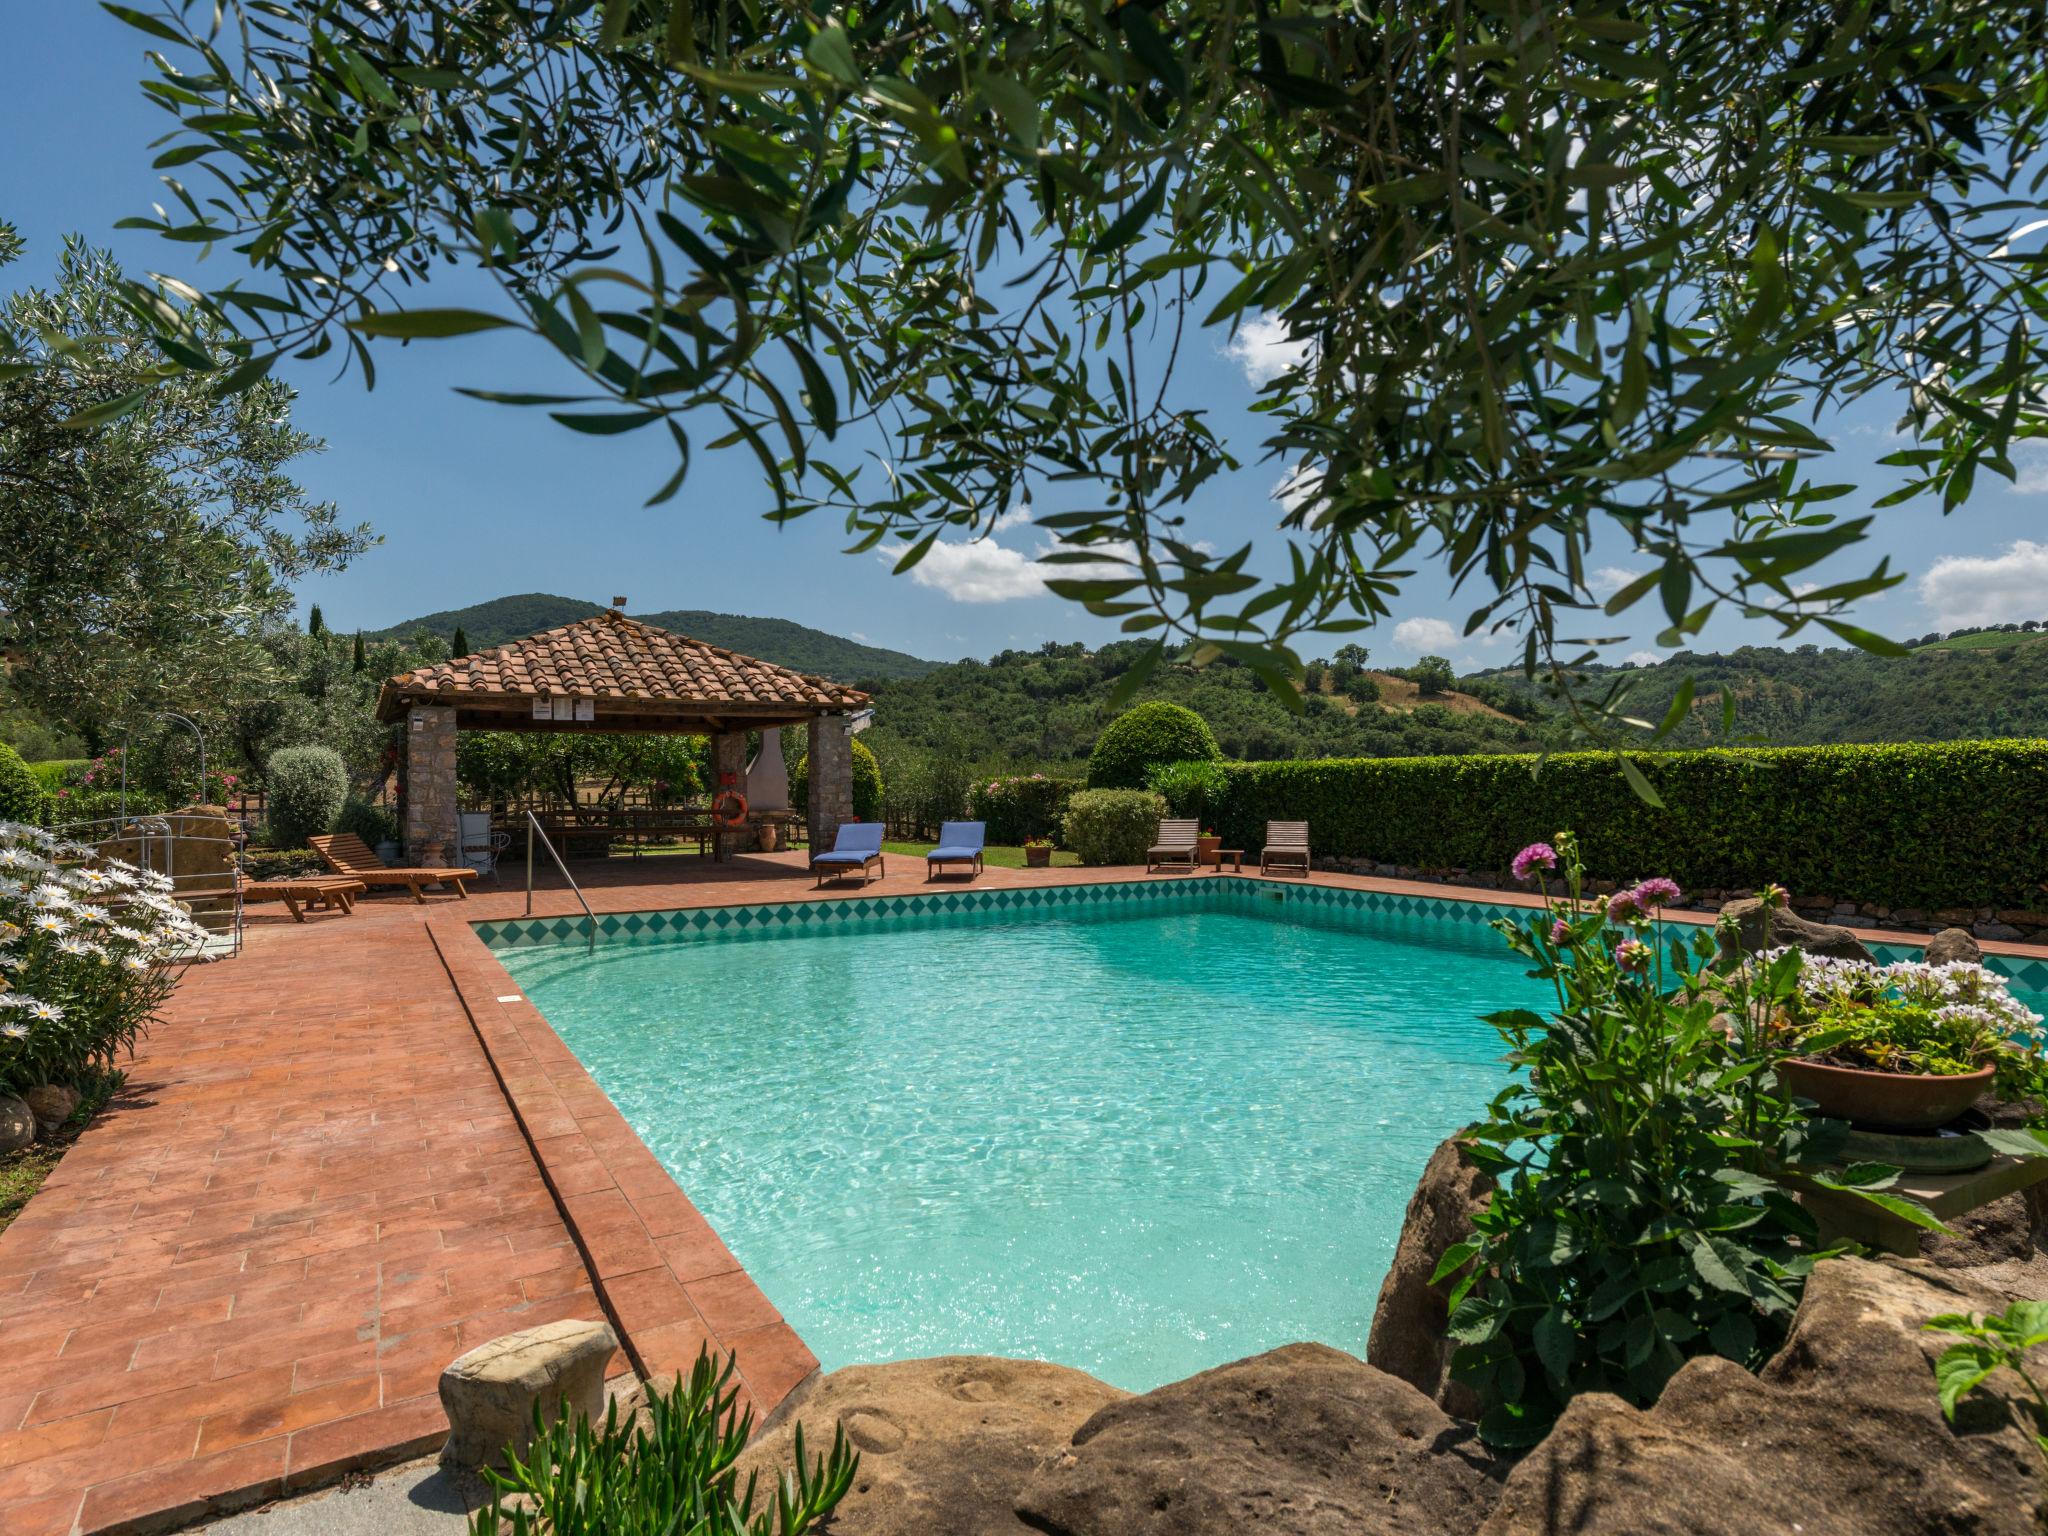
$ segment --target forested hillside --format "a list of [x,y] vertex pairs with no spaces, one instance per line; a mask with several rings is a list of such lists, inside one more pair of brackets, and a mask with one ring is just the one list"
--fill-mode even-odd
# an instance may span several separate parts
[[[1928,646],[1896,659],[1844,648],[1745,647],[1726,653],[1679,653],[1654,668],[1634,670],[1642,684],[1629,709],[1638,716],[1660,720],[1685,675],[1693,676],[1699,695],[1690,719],[1679,731],[1676,745],[1727,744],[1744,741],[1778,745],[2048,736],[2048,648],[2031,635],[2013,635],[1997,646]],[[1719,689],[1731,688],[1738,703],[1733,737],[1722,735]],[[1516,670],[1489,674],[1488,681],[1530,697],[1537,696]],[[1603,687],[1609,675],[1600,668],[1591,682]]]
[[[1164,666],[1136,696],[1185,704],[1207,719],[1227,757],[1251,760],[1533,750],[1545,744],[1542,728],[1505,716],[1459,691],[1426,697],[1405,679],[1344,668],[1319,668],[1304,713],[1293,713],[1247,669],[1221,660],[1205,668]],[[1049,644],[1034,651],[1008,651],[988,660],[944,665],[918,679],[881,683],[876,692],[876,722],[867,739],[888,762],[892,748],[922,749],[977,766],[1078,768],[1112,714],[1107,701],[1119,677],[1143,647],[1121,642],[1092,652],[1079,644]],[[1520,702],[1492,683],[1485,686],[1512,706]]]
[[[919,676],[939,665],[901,652],[868,645],[782,619],[723,614],[697,610],[670,610],[632,615],[655,626],[804,672],[843,682]],[[367,638],[405,639],[421,629],[450,641],[459,627],[473,650],[489,647],[602,612],[599,604],[539,592],[508,596],[458,609],[432,613],[376,632]]]

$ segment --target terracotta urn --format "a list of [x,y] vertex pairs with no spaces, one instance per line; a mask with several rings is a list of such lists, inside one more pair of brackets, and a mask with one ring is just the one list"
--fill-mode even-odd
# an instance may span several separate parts
[[1222,846],[1222,839],[1219,835],[1210,834],[1198,837],[1196,846],[1198,862],[1205,865],[1220,866],[1219,850]]
[[1027,867],[1042,868],[1049,866],[1052,849],[1051,844],[1025,844],[1024,851]]
[[1960,1117],[1990,1088],[1996,1072],[1989,1065],[1974,1073],[1955,1075],[1890,1073],[1790,1058],[1777,1068],[1780,1083],[1792,1096],[1812,1100],[1820,1116],[1847,1121],[1857,1127],[1890,1131],[1930,1131]]

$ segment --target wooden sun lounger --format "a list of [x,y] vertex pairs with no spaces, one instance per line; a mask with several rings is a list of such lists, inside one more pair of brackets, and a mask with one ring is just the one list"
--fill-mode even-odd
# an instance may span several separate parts
[[1190,819],[1165,819],[1160,822],[1155,845],[1148,850],[1147,872],[1155,868],[1182,867],[1192,870],[1196,867],[1197,844],[1200,833],[1199,821]]
[[396,868],[385,865],[359,836],[348,832],[309,838],[309,843],[336,874],[349,877],[368,886],[405,886],[416,904],[424,904],[423,888],[442,883],[452,885],[460,898],[467,898],[465,882],[478,876],[476,870],[465,868]]
[[1305,875],[1310,871],[1309,823],[1270,821],[1267,826],[1266,842],[1261,856],[1260,866],[1262,874],[1276,867],[1295,868]]
[[365,883],[353,877],[327,876],[323,877],[298,877],[267,880],[245,880],[240,884],[244,902],[282,900],[295,922],[303,923],[305,919],[302,903],[307,907],[338,908],[344,914],[352,913],[355,896],[365,893]]

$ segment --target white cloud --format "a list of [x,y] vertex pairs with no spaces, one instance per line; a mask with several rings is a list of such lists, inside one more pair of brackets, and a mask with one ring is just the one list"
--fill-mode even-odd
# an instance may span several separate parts
[[2012,622],[2039,617],[2048,609],[2048,545],[2021,539],[1997,556],[1942,556],[1918,582],[1919,595],[1939,626],[1945,629]]
[[1593,570],[1586,579],[1591,591],[1601,597],[1610,596],[1644,573],[1639,571],[1616,566],[1604,566]]
[[1259,388],[1307,359],[1312,351],[1312,342],[1290,339],[1285,322],[1278,317],[1261,313],[1242,323],[1224,346],[1225,355],[1240,366],[1250,384]]
[[1309,502],[1317,488],[1319,477],[1318,471],[1305,461],[1298,463],[1277,481],[1270,492],[1272,499],[1276,500],[1290,513],[1297,511]]
[[1415,650],[1419,653],[1446,654],[1463,638],[1449,623],[1439,618],[1420,617],[1401,620],[1393,629],[1392,638],[1396,646]]
[[1625,659],[1626,664],[1632,667],[1655,667],[1667,658],[1659,653],[1651,650],[1638,650],[1629,653]]
[[[941,540],[933,544],[921,561],[906,574],[917,585],[942,592],[947,598],[960,603],[997,603],[1045,595],[1047,579],[1103,579],[1128,575],[1130,568],[1114,560],[1045,566],[1039,558],[1060,547],[1051,536],[1042,536],[1034,548],[1025,552],[996,542],[992,534],[1031,524],[1031,509],[1022,503],[997,517],[990,536],[968,541]],[[892,567],[902,554],[900,547],[878,551],[881,559]],[[1105,554],[1124,553],[1123,547],[1104,546]]]

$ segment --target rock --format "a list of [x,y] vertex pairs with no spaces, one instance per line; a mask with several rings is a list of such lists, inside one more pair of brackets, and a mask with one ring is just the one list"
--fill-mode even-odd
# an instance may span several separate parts
[[0,1154],[10,1153],[29,1146],[36,1137],[37,1123],[33,1112],[23,1099],[9,1095],[0,1095]]
[[1925,1265],[1844,1258],[1821,1263],[1811,1278],[1791,1337],[1758,1377],[1716,1356],[1694,1359],[1677,1372],[1654,1409],[1638,1410],[1605,1393],[1585,1394],[1571,1403],[1548,1437],[1515,1467],[1479,1536],[1753,1536],[1759,1532],[1803,1532],[1805,1536],[1924,1536],[1930,1532],[2036,1536],[2048,1514],[2048,1488],[2039,1477],[2040,1456],[2022,1422],[2016,1380],[1999,1386],[2007,1401],[1965,1401],[1953,1426],[1942,1419],[1932,1364],[1949,1341],[1919,1326],[1937,1313],[2002,1308],[2003,1298],[1961,1276]]
[[63,1086],[47,1084],[26,1091],[22,1097],[33,1114],[38,1132],[45,1137],[51,1136],[66,1124],[77,1107],[81,1097],[77,1089]]
[[[1875,963],[1875,956],[1846,928],[1807,920],[1788,910],[1767,908],[1759,898],[1750,897],[1729,902],[1721,910],[1722,920],[1733,919],[1742,955],[1752,955],[1777,947],[1796,947],[1809,954],[1831,958],[1852,959]],[[1719,963],[1726,967],[1735,961],[1728,934],[1721,934]]]
[[1970,931],[1976,938],[1998,941],[2016,941],[2025,937],[2021,931],[2009,924],[1995,920],[1982,920],[1973,924]]
[[835,1425],[842,1426],[862,1458],[855,1482],[830,1519],[832,1536],[1023,1536],[1026,1528],[1013,1511],[1016,1498],[1033,1469],[1065,1447],[1089,1416],[1129,1395],[1077,1370],[1039,1362],[957,1356],[843,1368],[822,1377],[796,1410],[750,1446],[737,1465],[741,1482],[758,1471],[765,1486],[794,1464],[794,1429],[801,1422],[810,1456],[830,1451]]
[[1976,940],[1967,929],[1952,926],[1936,934],[1925,947],[1924,958],[1926,963],[1937,966],[1958,963],[1980,963],[1981,950]]
[[1498,1491],[1495,1469],[1471,1433],[1409,1384],[1333,1348],[1296,1344],[1206,1372],[1104,1409],[1075,1432],[1072,1449],[1040,1469],[1025,1487],[1017,1509],[1031,1528],[1055,1536],[1374,1536],[1468,1533],[1484,1518]]
[[1366,1357],[1370,1364],[1406,1382],[1459,1416],[1476,1417],[1477,1403],[1470,1389],[1448,1380],[1449,1342],[1445,1339],[1451,1278],[1436,1286],[1429,1282],[1445,1250],[1473,1235],[1472,1217],[1487,1204],[1495,1187],[1494,1179],[1471,1163],[1458,1137],[1451,1137],[1432,1152],[1408,1204],[1394,1258],[1381,1287],[1369,1334]]
[[598,1418],[604,1411],[606,1367],[619,1341],[605,1322],[561,1320],[499,1337],[460,1356],[441,1373],[438,1393],[452,1427],[440,1456],[443,1467],[470,1469],[496,1464],[508,1447],[523,1452],[532,1440],[535,1404],[550,1422],[567,1409]]
[[2029,1191],[2010,1194],[1974,1210],[1944,1219],[1951,1235],[1924,1233],[1920,1236],[1920,1255],[1943,1269],[1964,1270],[2011,1261],[2025,1261],[2034,1257],[2040,1216],[2027,1199],[2027,1194],[2042,1187],[2036,1184]]

